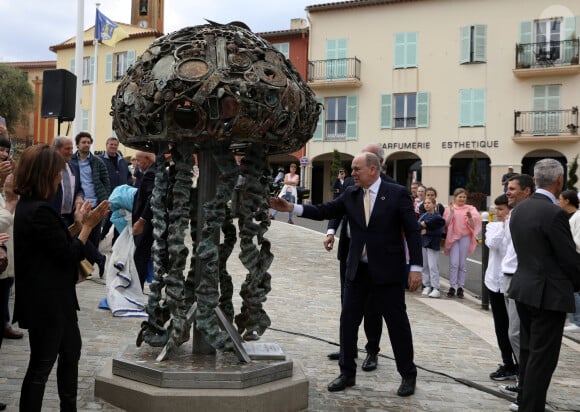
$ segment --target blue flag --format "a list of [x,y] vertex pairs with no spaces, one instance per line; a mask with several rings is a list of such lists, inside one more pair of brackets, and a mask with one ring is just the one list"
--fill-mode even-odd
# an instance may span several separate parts
[[96,10],[95,33],[95,39],[102,41],[102,43],[109,46],[114,47],[117,42],[123,39],[128,37],[128,35],[124,30],[111,20],[103,14],[102,14],[99,9]]

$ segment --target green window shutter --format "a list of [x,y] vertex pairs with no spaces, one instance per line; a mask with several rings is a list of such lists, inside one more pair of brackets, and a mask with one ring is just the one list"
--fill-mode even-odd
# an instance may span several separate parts
[[105,60],[105,81],[110,82],[112,81],[113,75],[113,54],[107,54]]
[[395,33],[394,36],[394,68],[402,68],[406,67],[405,64],[405,51],[406,33]]
[[562,58],[563,62],[568,63],[577,53],[577,51],[574,43],[569,41],[578,38],[578,16],[572,16],[568,17],[564,17],[563,22],[563,36],[564,44]]
[[[530,21],[520,21],[520,28],[519,45],[528,45],[533,43],[533,21],[529,20]],[[525,46],[523,50],[518,54],[520,54],[519,59],[523,64],[531,65],[532,61],[533,61],[532,57],[532,46]]]
[[74,75],[75,71],[75,59],[71,59],[70,62],[70,70]]
[[417,96],[416,103],[417,107],[416,109],[417,117],[417,121],[416,123],[417,127],[423,127],[421,128],[429,127],[429,92],[417,92]]
[[358,110],[358,96],[347,96],[346,129],[346,140],[357,140],[357,132]]
[[335,75],[336,70],[335,65],[336,67],[337,51],[337,39],[327,39],[326,46],[326,79],[336,79],[336,73]]
[[392,94],[382,94],[381,97],[381,129],[388,129],[392,128]]
[[89,129],[89,110],[82,109],[81,122],[81,129],[84,131],[88,131]]
[[486,104],[485,99],[486,93],[485,89],[473,89],[472,92],[472,126],[485,126],[486,110]]
[[322,141],[324,136],[324,116],[325,118],[324,108],[323,103],[324,105],[324,98],[318,97],[316,99],[319,104],[323,106],[320,107],[322,107],[320,115],[318,119],[317,125],[312,139],[314,141]]
[[135,54],[136,56],[135,50],[131,50],[127,51],[127,68],[134,64],[135,60]]
[[472,106],[472,89],[461,89],[460,92],[460,104],[459,127],[469,126],[473,125],[472,124],[472,112],[471,114]]
[[418,47],[417,42],[418,34],[415,32],[411,33],[407,33],[406,46],[406,67],[418,67],[417,49]]
[[471,26],[460,27],[460,64],[469,63],[470,61],[471,37]]
[[89,79],[91,83],[94,83],[95,81],[95,60],[94,56],[92,57],[90,57],[90,62]]
[[487,58],[486,57],[486,47],[487,25],[474,25],[474,61],[479,62],[486,62]]

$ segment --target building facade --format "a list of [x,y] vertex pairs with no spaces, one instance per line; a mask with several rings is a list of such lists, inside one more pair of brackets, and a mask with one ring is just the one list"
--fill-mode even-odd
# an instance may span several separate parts
[[[102,44],[97,45],[97,53],[95,57],[94,32],[94,26],[84,31],[83,48],[83,62],[76,63],[75,58],[76,37],[49,48],[57,54],[56,64],[57,68],[68,70],[75,74],[76,64],[82,64],[82,96],[81,100],[82,112],[81,119],[75,119],[75,122],[80,122],[80,130],[92,132],[94,123],[94,150],[102,152],[105,148],[105,143],[107,138],[115,135],[112,128],[111,107],[111,99],[127,69],[148,47],[154,40],[163,34],[155,30],[122,23],[116,23],[126,31],[129,37],[118,42],[113,48]],[[93,104],[97,108],[93,120]],[[92,97],[96,89],[96,100]],[[68,133],[72,136],[72,127]],[[124,149],[122,153],[127,154]]]
[[12,137],[16,138],[19,144],[23,146],[28,146],[33,144],[42,143],[51,144],[52,140],[55,135],[55,119],[46,119],[41,117],[42,92],[43,84],[43,74],[44,70],[51,70],[56,68],[56,61],[35,61],[33,62],[14,62],[5,64],[19,68],[28,81],[32,88],[34,96],[33,110],[28,114],[27,123],[14,125],[14,134]]
[[578,128],[578,106],[580,102],[580,66],[578,62],[578,19],[580,3],[574,0],[561,0],[557,5],[545,0],[531,0],[524,3],[517,0],[416,0],[362,0],[313,5],[306,8],[310,29],[308,82],[325,108],[313,138],[307,145],[307,154],[312,163],[306,172],[312,185],[312,202],[331,199],[329,167],[333,149],[340,151],[346,168],[353,156],[367,143],[381,143],[386,150],[389,172],[400,184],[408,185],[416,179],[437,189],[441,201],[447,201],[455,188],[465,186],[475,163],[479,191],[489,195],[488,202],[503,192],[501,177],[511,165],[517,172],[532,173],[533,164],[541,157],[555,157],[567,166],[580,151]]

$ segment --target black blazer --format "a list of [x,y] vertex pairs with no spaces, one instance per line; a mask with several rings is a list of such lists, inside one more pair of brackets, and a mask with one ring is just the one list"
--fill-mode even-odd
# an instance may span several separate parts
[[[71,171],[75,178],[75,185],[73,199],[73,214],[74,212],[74,202],[76,198],[79,194],[84,198],[84,194],[82,190],[80,178],[80,171],[77,164],[72,163],[68,161],[68,166],[70,167]],[[55,195],[49,202],[57,212],[59,215],[61,211],[63,192],[62,181],[58,186]]]
[[33,200],[21,197],[15,209],[14,222],[14,256],[16,289],[15,300],[14,320],[19,322],[19,326],[26,329],[49,324],[54,325],[60,322],[77,321],[76,311],[79,310],[75,287],[78,279],[78,264],[84,257],[84,245],[76,238],[71,237],[61,217],[48,202]]
[[363,191],[360,187],[352,186],[348,187],[342,196],[330,202],[316,206],[304,205],[303,217],[318,220],[347,216],[349,222],[351,238],[347,261],[346,279],[354,280],[365,243],[368,260],[368,268],[370,277],[375,284],[392,284],[397,283],[404,284],[407,279],[405,244],[404,233],[408,246],[411,265],[422,265],[422,255],[420,233],[420,228],[415,215],[412,200],[406,187],[381,181],[379,189],[370,219],[368,227],[365,222],[363,202]]
[[574,312],[575,308],[573,290],[580,291],[580,255],[576,251],[576,246],[573,240],[567,215],[565,211],[555,204],[546,196],[536,193],[520,204],[511,212],[510,223],[510,229],[515,250],[518,260],[518,266],[512,280],[509,292],[509,297],[536,308],[564,312]]
[[[341,227],[338,244],[337,251],[337,257],[339,260],[347,258],[349,247],[349,239],[347,235],[347,230],[348,220],[346,214],[344,216],[338,219],[330,219],[327,226],[327,230],[332,228],[336,232],[339,226]],[[388,183],[398,184],[394,179],[387,175],[381,172],[380,176],[382,181]],[[344,190],[350,186],[354,186],[354,179],[350,176],[345,179],[344,184]]]
[[152,211],[150,205],[150,200],[154,187],[156,168],[155,164],[152,164],[143,174],[140,185],[135,195],[132,212],[132,221],[133,225],[140,217],[147,221],[150,221],[152,217]]

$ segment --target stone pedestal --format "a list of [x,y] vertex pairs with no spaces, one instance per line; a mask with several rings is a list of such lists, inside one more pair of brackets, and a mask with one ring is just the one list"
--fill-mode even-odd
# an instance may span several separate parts
[[160,362],[155,361],[159,349],[146,346],[139,348],[129,347],[106,364],[95,380],[95,395],[118,407],[131,411],[148,412],[169,411],[173,412],[188,411],[298,411],[308,408],[308,381],[299,365],[290,360],[253,361],[249,363],[240,363],[234,353],[220,353],[212,355],[192,354],[191,343],[186,343],[171,353],[170,359]]

